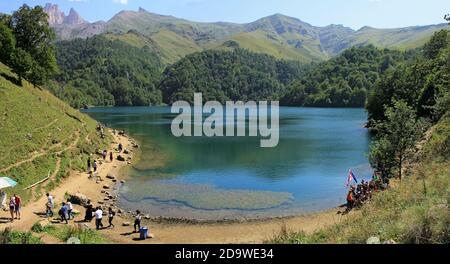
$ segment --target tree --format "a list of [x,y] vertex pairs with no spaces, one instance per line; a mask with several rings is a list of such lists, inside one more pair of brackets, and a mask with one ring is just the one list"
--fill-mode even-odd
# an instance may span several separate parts
[[424,124],[422,120],[418,119],[412,107],[408,106],[405,101],[394,101],[392,107],[387,107],[385,112],[386,120],[378,125],[379,133],[379,138],[372,144],[369,157],[372,165],[379,170],[383,172],[385,176],[391,176],[394,172],[401,181],[402,175],[402,168],[405,161],[409,157],[410,151],[414,146],[417,140],[419,140],[423,132]]
[[15,47],[15,39],[12,31],[7,25],[0,21],[0,61],[6,64],[9,64],[11,60],[11,57]]
[[[47,19],[47,15],[41,6],[37,6],[32,8],[25,4],[13,13],[10,24],[16,40],[16,47],[20,52],[22,54],[15,54],[16,60],[12,67],[20,67],[21,69],[15,69],[16,72],[24,73],[23,68],[27,68],[31,72],[27,75],[20,75],[19,78],[25,77],[26,78],[30,77],[34,80],[33,85],[41,84],[48,80],[51,76],[57,72],[57,67],[54,49],[54,44],[55,35],[53,31],[49,26]],[[34,62],[28,65],[20,65],[16,63],[20,62],[19,56],[24,54],[27,53]],[[29,60],[28,56],[25,60]]]
[[437,57],[437,56],[441,50],[449,45],[450,41],[450,35],[448,34],[448,30],[440,30],[434,34],[430,40],[424,47],[424,53],[425,57],[429,59],[433,59]]
[[11,62],[12,70],[18,75],[20,85],[22,82],[22,78],[29,76],[29,75],[34,63],[33,59],[29,53],[20,48],[17,48],[13,54],[12,57]]

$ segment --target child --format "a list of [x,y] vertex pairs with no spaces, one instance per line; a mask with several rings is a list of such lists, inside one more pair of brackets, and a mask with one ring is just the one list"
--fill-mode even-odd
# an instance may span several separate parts
[[113,228],[115,227],[113,223],[112,222],[115,215],[115,212],[111,209],[113,208],[109,207],[108,218],[109,226],[107,227],[111,227]]

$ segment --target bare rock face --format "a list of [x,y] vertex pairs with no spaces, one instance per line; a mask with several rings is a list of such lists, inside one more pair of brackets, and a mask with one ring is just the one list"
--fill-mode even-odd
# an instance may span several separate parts
[[47,13],[48,17],[48,21],[51,26],[54,25],[58,25],[63,23],[64,21],[65,16],[64,12],[60,11],[58,7],[58,5],[55,5],[47,3],[44,8],[44,11]]
[[86,21],[82,18],[79,15],[73,8],[71,8],[69,14],[69,15],[64,18],[64,23],[70,25],[77,25],[84,24]]
[[48,21],[50,26],[63,25],[79,25],[84,24],[87,22],[82,18],[81,18],[77,12],[72,8],[70,9],[68,17],[64,15],[66,14],[60,10],[57,4],[46,4],[43,10],[47,13],[48,17]]

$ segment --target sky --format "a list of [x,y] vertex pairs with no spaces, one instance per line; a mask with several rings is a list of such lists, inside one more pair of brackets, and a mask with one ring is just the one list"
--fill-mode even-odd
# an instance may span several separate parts
[[91,22],[102,20],[106,21],[122,10],[138,10],[139,6],[150,12],[177,17],[200,22],[215,22],[219,21],[241,23],[247,23],[272,14],[279,13],[297,18],[315,26],[325,26],[331,24],[340,24],[356,29],[366,26],[381,28],[389,28],[444,23],[443,15],[450,12],[450,0],[444,0],[51,0],[0,0],[0,12],[9,14],[25,3],[30,6],[43,5],[48,2],[58,4],[61,10],[68,14],[69,9],[73,7],[85,19]]

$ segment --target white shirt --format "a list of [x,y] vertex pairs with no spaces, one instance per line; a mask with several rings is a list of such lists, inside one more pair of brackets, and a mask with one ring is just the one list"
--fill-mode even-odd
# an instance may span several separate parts
[[67,205],[69,210],[73,210],[73,204],[72,206],[71,202],[67,202],[66,205]]
[[54,205],[54,201],[52,196],[50,194],[48,197],[48,203],[52,205],[53,206]]
[[95,218],[98,219],[102,219],[103,213],[103,211],[99,209],[100,210],[95,211]]

